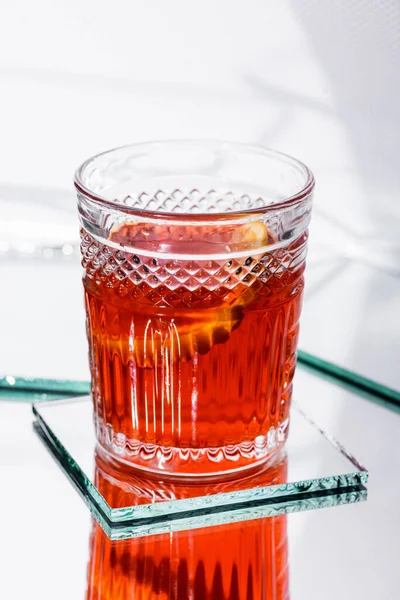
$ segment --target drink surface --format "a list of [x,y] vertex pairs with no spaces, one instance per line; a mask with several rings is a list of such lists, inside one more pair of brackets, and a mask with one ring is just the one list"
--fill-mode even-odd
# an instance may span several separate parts
[[[155,231],[154,240],[160,239],[169,253],[166,258],[153,252],[150,256],[135,249],[136,253],[115,247],[122,235],[137,236],[139,224],[130,224],[113,232],[108,243],[101,243],[82,230],[82,249],[90,358],[97,435],[103,446],[114,454],[143,468],[185,474],[209,474],[237,469],[262,461],[282,445],[287,435],[288,422],[302,295],[306,232],[286,247],[273,248],[268,252],[236,258],[210,258],[204,254],[204,236],[192,236],[183,251],[199,258],[173,258],[174,240],[163,238],[163,230]],[[262,234],[267,241],[270,235],[256,222],[251,229],[234,231],[237,242]],[[212,231],[207,233],[217,249],[226,248],[226,239],[222,240]]]

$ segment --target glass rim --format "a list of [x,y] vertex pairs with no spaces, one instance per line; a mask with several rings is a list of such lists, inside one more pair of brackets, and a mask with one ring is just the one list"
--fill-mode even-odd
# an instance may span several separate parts
[[[198,221],[212,221],[216,219],[230,220],[235,218],[266,214],[272,211],[290,209],[311,195],[315,185],[315,181],[313,173],[305,163],[285,153],[261,145],[217,139],[203,139],[190,138],[186,139],[168,139],[137,142],[116,147],[99,153],[87,159],[76,169],[73,180],[76,190],[86,198],[103,207],[143,219],[154,220],[162,219],[170,221],[181,221],[187,218]],[[208,145],[213,144],[225,145],[240,150],[252,150],[269,157],[274,157],[282,162],[296,167],[304,173],[304,183],[296,193],[280,201],[261,207],[246,209],[208,213],[172,212],[143,209],[127,206],[117,200],[113,200],[93,191],[84,184],[83,177],[88,166],[98,159],[129,148],[137,149],[154,146],[177,144],[181,145],[190,144]]]

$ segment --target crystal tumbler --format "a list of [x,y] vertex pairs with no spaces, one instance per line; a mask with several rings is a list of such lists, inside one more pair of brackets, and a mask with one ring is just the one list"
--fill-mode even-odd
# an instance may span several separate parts
[[288,433],[289,415],[303,288],[303,278],[314,178],[303,163],[270,149],[227,142],[166,141],[133,145],[106,152],[84,162],[75,175],[81,228],[81,245],[95,426],[99,444],[116,458],[144,470],[185,477],[220,476],[251,468],[265,461],[283,445]]

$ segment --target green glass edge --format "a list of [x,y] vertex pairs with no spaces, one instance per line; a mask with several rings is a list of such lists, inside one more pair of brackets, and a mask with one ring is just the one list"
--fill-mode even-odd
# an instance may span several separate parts
[[[273,503],[280,504],[288,500],[303,499],[314,495],[344,493],[366,485],[368,481],[368,472],[345,449],[319,429],[320,433],[340,452],[344,454],[355,470],[348,473],[270,486],[257,487],[231,492],[223,492],[212,495],[186,499],[167,501],[153,504],[125,507],[117,509],[111,508],[99,492],[41,416],[39,402],[38,406],[33,405],[32,409],[36,420],[34,428],[42,440],[61,465],[66,474],[88,501],[92,501],[103,514],[110,525],[120,524],[129,521],[134,522],[137,527],[143,521],[163,519],[163,520],[199,516],[199,510],[205,518],[207,512],[216,513],[239,510],[241,505],[251,503],[267,505]],[[299,411],[303,418],[307,419],[306,415]]]
[[234,492],[227,492],[187,499],[167,501],[146,505],[134,506],[111,510],[113,522],[118,523],[126,521],[139,521],[144,519],[160,517],[166,518],[171,514],[208,510],[218,513],[227,510],[239,510],[238,506],[244,503],[263,503],[268,504],[273,501],[277,504],[290,500],[294,502],[296,497],[318,494],[324,491],[330,494],[355,488],[367,483],[369,473],[361,472],[338,475],[317,479],[304,480],[280,485],[250,488]]
[[33,424],[34,429],[53,456],[61,466],[85,500],[92,502],[104,513],[105,518],[111,522],[111,508],[86,475],[47,425],[33,403],[32,410],[36,420]]
[[400,412],[400,392],[394,389],[362,376],[352,371],[301,350],[299,350],[297,358],[299,366],[352,392],[357,395],[396,412]]
[[40,378],[28,378],[9,375],[2,375],[0,378],[0,398],[6,399],[7,397],[14,399],[25,401],[40,400],[46,401],[55,399],[85,395],[90,393],[90,383],[86,381],[63,380]]
[[[88,507],[91,513],[111,540],[118,540],[195,529],[269,517],[309,510],[332,507],[363,501],[367,499],[367,490],[362,484],[351,486],[347,489],[322,489],[318,491],[288,496],[282,500],[277,499],[254,506],[254,501],[249,500],[245,507],[225,506],[219,512],[205,508],[194,511],[177,512],[161,515],[147,515],[147,519],[132,519],[125,521],[114,522],[110,519],[109,506],[99,494],[94,498],[89,494],[86,485],[88,481],[79,467],[71,459],[67,452],[63,453],[61,444],[55,444],[55,436],[49,436],[44,430],[41,422],[37,420],[34,424],[35,431],[71,481]],[[180,499],[176,504],[184,501]]]
[[255,508],[251,506],[235,511],[213,514],[206,517],[199,515],[195,517],[178,519],[164,524],[160,523],[140,525],[125,522],[122,527],[111,527],[101,519],[100,524],[110,539],[116,540],[162,534],[228,524],[294,513],[331,507],[363,501],[367,500],[367,490],[361,486],[349,492],[309,497],[298,500],[288,500]]
[[[357,374],[347,369],[303,351],[298,350],[298,362],[299,366],[311,371],[315,374],[347,389],[358,395],[397,412],[400,412],[400,392]],[[65,397],[73,397],[90,394],[90,382],[81,381],[18,377],[11,375],[2,375],[0,379],[0,400],[9,400],[25,402],[56,400]]]

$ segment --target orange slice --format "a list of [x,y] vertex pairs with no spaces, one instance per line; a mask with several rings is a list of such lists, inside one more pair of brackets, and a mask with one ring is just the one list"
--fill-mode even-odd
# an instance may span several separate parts
[[152,317],[139,327],[135,327],[135,335],[132,348],[137,366],[145,368],[152,368],[180,361],[187,362],[196,355],[205,355],[213,346],[226,342],[230,337],[232,331],[238,327],[243,317],[241,307],[232,307],[216,311],[205,311],[203,317],[186,324],[177,324],[173,318],[157,317]]

